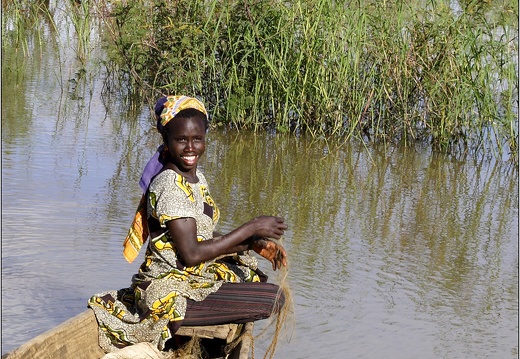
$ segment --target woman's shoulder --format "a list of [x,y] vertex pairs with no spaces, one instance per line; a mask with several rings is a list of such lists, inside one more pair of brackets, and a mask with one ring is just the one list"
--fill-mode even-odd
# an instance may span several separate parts
[[149,191],[151,192],[158,193],[168,191],[170,191],[176,187],[175,183],[182,183],[183,177],[175,172],[174,170],[169,169],[165,169],[155,176],[152,180],[149,186]]
[[205,177],[203,173],[199,170],[197,170],[197,175],[198,179],[199,179],[197,183],[192,183],[186,180],[187,179],[172,169],[165,169],[154,177],[148,189],[152,192],[161,192],[165,190],[170,190],[173,188],[179,188],[185,189],[185,187],[191,187],[196,188],[200,186],[207,187],[207,182]]
[[178,177],[182,177],[181,175],[177,174],[174,170],[170,169],[164,169],[155,176],[152,181],[150,185],[155,185],[163,183],[168,183],[172,181],[170,180],[174,180]]
[[205,177],[202,171],[198,169],[197,170],[197,174],[196,172],[198,179],[199,177],[199,183],[201,183],[203,185],[207,186],[207,182]]
[[[181,182],[188,182],[185,177],[175,171],[175,170],[167,168],[162,171],[157,175],[156,175],[152,181],[152,183],[155,182],[161,183],[164,182],[170,182],[174,180]],[[196,185],[200,183],[207,185],[206,178],[201,170],[197,169],[196,174],[199,180],[197,183],[192,183],[192,185]]]

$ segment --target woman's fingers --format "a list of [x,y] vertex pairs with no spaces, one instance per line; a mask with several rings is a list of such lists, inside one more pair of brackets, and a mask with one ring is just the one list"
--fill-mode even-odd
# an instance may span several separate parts
[[282,265],[285,266],[287,265],[287,261],[286,252],[285,250],[280,244],[270,241],[269,246],[271,250],[272,256],[271,263],[272,261],[273,270],[279,269]]
[[253,249],[259,254],[271,262],[273,270],[275,270],[287,265],[287,254],[284,248],[278,243],[268,239],[271,238],[276,240],[281,238],[285,231],[288,227],[283,218],[274,216],[260,216],[253,219],[253,222],[256,222],[256,229],[255,231],[256,235],[264,238],[255,242]]
[[285,250],[281,245],[277,245],[277,252],[276,256],[277,262],[277,267],[280,268],[283,264],[283,266],[287,266],[287,255]]
[[284,234],[284,231],[289,227],[285,223],[283,218],[274,216],[260,216],[253,219],[252,222],[256,225],[255,232],[256,235],[262,237],[266,237],[278,239]]

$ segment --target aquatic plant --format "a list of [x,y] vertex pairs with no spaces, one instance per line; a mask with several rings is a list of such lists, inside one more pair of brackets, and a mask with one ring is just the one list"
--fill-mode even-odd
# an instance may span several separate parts
[[[69,0],[53,3],[48,0],[24,1],[4,0],[2,4],[2,50],[23,51],[25,57],[34,56],[34,51],[42,47],[42,42],[52,40],[55,44],[71,39],[61,36],[58,26],[68,32],[68,26],[60,27],[59,23],[63,21],[72,26],[76,43],[72,45],[66,44],[65,47],[72,47],[76,54],[78,60],[85,66],[90,52],[90,38],[93,27],[90,2],[84,1]],[[48,36],[49,32],[55,36]]]
[[79,60],[85,65],[90,52],[90,37],[92,28],[91,19],[92,18],[89,1],[75,1],[69,1],[69,5],[66,10],[74,27],[77,39],[76,53]]
[[[309,133],[316,138],[339,138],[344,141],[354,138],[375,142],[429,143],[434,150],[446,153],[488,153],[518,161],[518,1],[481,2],[473,0],[448,1],[440,0],[407,2],[399,1],[357,1],[297,0],[289,2],[277,0],[231,1],[102,0],[95,2],[85,1],[73,8],[67,5],[78,37],[78,57],[84,56],[88,41],[91,11],[95,11],[103,21],[104,44],[109,60],[106,65],[110,77],[131,96],[153,103],[160,93],[188,93],[202,97],[209,108],[214,126],[275,130],[279,132]],[[18,7],[18,15],[25,15],[25,8],[46,2],[6,1],[11,7]],[[3,31],[3,38],[18,36],[22,43],[26,38],[23,32]]]
[[51,23],[51,29],[54,25],[48,11],[49,0],[25,1],[2,0],[2,51],[22,51],[26,57],[33,48],[32,43],[40,43],[44,40],[40,32],[42,25]]
[[352,137],[409,144],[427,141],[438,151],[497,151],[498,155],[508,152],[515,158],[518,145],[518,64],[515,60],[518,50],[516,7],[505,2],[496,7],[485,8],[480,2],[468,1],[458,4],[444,1],[418,2],[363,2],[353,1],[341,3],[318,0],[284,2],[275,0],[257,1],[217,1],[191,2],[152,0],[112,3],[108,25],[112,36],[107,44],[114,62],[131,76],[130,84],[152,99],[159,93],[186,92],[203,97],[211,111],[214,124],[243,128],[268,128],[280,131],[308,132],[317,137],[338,136],[347,139]]

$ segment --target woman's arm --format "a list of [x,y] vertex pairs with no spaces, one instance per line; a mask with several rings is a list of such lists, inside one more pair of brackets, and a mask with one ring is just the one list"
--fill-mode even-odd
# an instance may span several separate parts
[[271,216],[260,216],[249,221],[227,234],[207,240],[199,242],[196,236],[196,223],[194,218],[182,218],[169,221],[166,224],[179,255],[179,260],[186,266],[194,266],[222,255],[245,250],[252,248],[253,242],[257,239],[264,237],[278,239],[282,236],[287,226],[282,218]]

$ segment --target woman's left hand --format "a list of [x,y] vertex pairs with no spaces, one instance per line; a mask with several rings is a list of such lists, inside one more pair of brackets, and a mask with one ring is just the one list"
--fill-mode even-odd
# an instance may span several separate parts
[[282,245],[274,241],[267,239],[263,238],[254,241],[252,245],[252,249],[257,253],[268,260],[272,263],[273,271],[282,267],[280,265],[287,266],[287,255],[285,250]]

